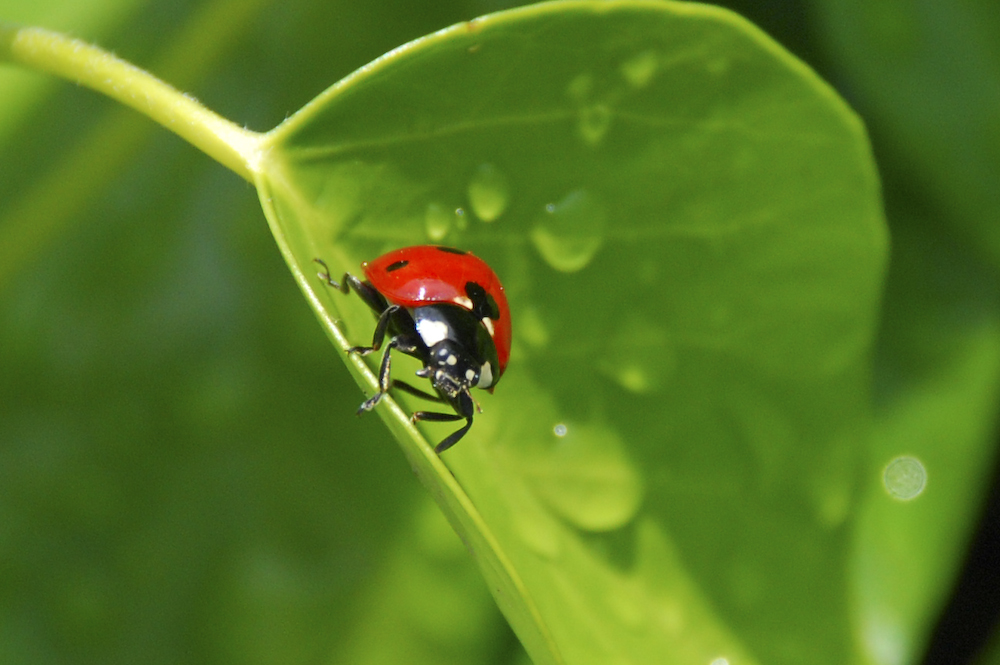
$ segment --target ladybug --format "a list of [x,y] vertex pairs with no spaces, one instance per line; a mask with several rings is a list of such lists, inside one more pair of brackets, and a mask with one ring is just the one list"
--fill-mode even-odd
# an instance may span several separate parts
[[[466,419],[465,425],[441,441],[434,449],[439,454],[457,443],[471,428],[476,405],[470,393],[473,386],[493,392],[507,365],[512,337],[510,313],[503,287],[493,270],[483,261],[469,252],[449,247],[424,245],[394,250],[372,261],[362,263],[365,282],[346,272],[340,282],[333,281],[325,261],[314,259],[323,269],[317,276],[328,285],[346,294],[353,290],[375,313],[377,320],[371,346],[353,346],[348,352],[366,355],[381,348],[387,334],[390,338],[384,349],[378,375],[379,390],[359,407],[358,414],[372,410],[392,387],[425,399],[448,404],[456,413],[416,411],[411,421],[451,422]],[[393,349],[419,359],[424,365],[415,375],[430,380],[436,395],[407,384],[390,378],[391,353]]]

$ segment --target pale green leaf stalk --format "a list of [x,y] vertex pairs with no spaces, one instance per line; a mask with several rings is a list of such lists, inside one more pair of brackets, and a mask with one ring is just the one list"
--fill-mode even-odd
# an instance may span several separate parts
[[178,135],[245,179],[252,180],[252,175],[259,167],[261,134],[240,127],[209,110],[192,97],[184,94],[147,72],[97,47],[52,31],[33,27],[19,27],[0,24],[0,58],[53,74],[96,90],[144,114]]

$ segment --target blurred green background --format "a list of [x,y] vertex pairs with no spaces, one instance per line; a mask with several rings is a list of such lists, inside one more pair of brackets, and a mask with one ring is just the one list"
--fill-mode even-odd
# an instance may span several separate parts
[[[252,187],[159,127],[88,91],[5,66],[0,77],[0,663],[518,663],[525,658],[460,544],[428,501],[380,420],[347,418],[361,395],[303,300],[274,246]],[[894,0],[731,3],[833,82],[869,123],[881,167],[893,236],[893,258],[878,356],[877,396],[884,411],[915,390],[962,396],[975,385],[974,405],[954,415],[981,436],[993,436],[1000,326],[997,286],[1000,237],[1000,11],[988,0],[920,7]],[[447,1],[310,1],[1,0],[0,19],[60,29],[105,46],[200,98],[208,107],[254,130],[267,130],[346,74],[400,44],[449,24],[519,3]]]

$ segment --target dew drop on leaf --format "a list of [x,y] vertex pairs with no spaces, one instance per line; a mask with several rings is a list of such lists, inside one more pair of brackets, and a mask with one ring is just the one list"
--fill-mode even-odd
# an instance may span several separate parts
[[647,50],[632,58],[623,62],[620,68],[621,74],[628,84],[634,88],[640,89],[646,87],[656,73],[659,66],[657,55],[655,51]]
[[883,479],[884,487],[892,497],[901,500],[912,500],[921,494],[925,488],[927,479],[926,469],[919,459],[909,456],[901,456],[892,460],[885,468]]
[[622,316],[620,325],[604,346],[605,352],[597,359],[597,367],[600,372],[614,381],[623,388],[635,394],[649,394],[659,389],[675,372],[677,361],[676,350],[665,328],[638,313],[630,312]]
[[578,127],[581,138],[589,145],[598,145],[609,129],[612,117],[612,111],[607,105],[598,103],[583,107],[579,112],[579,122]]
[[541,349],[547,346],[551,336],[547,325],[535,307],[529,304],[524,306],[518,316],[518,339],[534,349]]
[[591,75],[586,73],[582,73],[572,79],[566,89],[566,95],[575,102],[582,103],[590,95],[593,85],[593,80]]
[[429,240],[433,242],[439,242],[445,238],[450,230],[454,219],[454,213],[446,207],[437,203],[432,202],[427,205],[425,212],[425,229]]
[[466,217],[466,213],[464,209],[459,207],[455,209],[453,218],[456,226],[459,230],[464,230],[468,227],[468,222]]
[[606,211],[599,201],[585,190],[574,190],[560,201],[546,205],[530,234],[532,243],[543,259],[553,268],[562,272],[576,272],[587,266],[604,243],[607,220]]
[[468,197],[472,210],[479,219],[485,222],[492,222],[501,216],[509,204],[509,183],[505,175],[494,165],[487,163],[478,167],[472,177],[468,186]]
[[555,513],[579,529],[590,531],[606,531],[620,528],[632,520],[641,504],[643,493],[642,481],[638,471],[626,456],[624,445],[615,431],[601,424],[564,422],[561,437],[553,430],[553,445],[546,453],[533,458],[525,467],[525,473],[534,491]]

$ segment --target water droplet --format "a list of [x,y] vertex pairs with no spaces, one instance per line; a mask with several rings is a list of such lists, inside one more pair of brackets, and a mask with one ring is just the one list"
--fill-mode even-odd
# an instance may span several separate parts
[[538,349],[543,348],[548,345],[550,338],[550,334],[548,328],[542,319],[535,307],[527,304],[518,315],[518,339],[531,347]]
[[581,103],[589,97],[593,86],[593,80],[591,74],[583,73],[573,78],[567,86],[566,93],[569,98],[579,103]]
[[926,470],[921,461],[914,457],[908,456],[901,456],[892,460],[885,468],[883,482],[887,491],[892,497],[904,501],[914,499],[924,491],[927,480]]
[[707,71],[712,74],[718,76],[727,73],[731,66],[730,58],[724,57],[717,57],[707,62],[706,67]]
[[658,57],[655,51],[648,50],[622,63],[620,69],[622,75],[628,84],[635,88],[644,88],[651,80],[655,74],[659,66]]
[[454,212],[454,219],[456,226],[459,230],[464,230],[468,227],[468,222],[465,211],[462,207],[457,207]]
[[554,269],[564,272],[576,272],[586,267],[603,244],[607,217],[604,206],[585,190],[576,190],[557,203],[545,205],[545,210],[530,234],[533,244],[544,260]]
[[565,424],[561,423],[555,425],[553,429],[554,434],[558,437],[564,437],[567,433],[567,428]]
[[565,424],[566,432],[560,437],[553,431],[553,444],[546,453],[525,461],[525,473],[535,493],[557,514],[578,528],[590,531],[605,531],[619,528],[632,520],[641,504],[643,493],[642,481],[638,472],[626,456],[624,444],[614,430],[599,424],[575,423]]
[[619,364],[615,377],[621,386],[630,391],[639,394],[645,394],[650,392],[658,386],[658,381],[655,376],[648,371],[648,367],[639,362],[623,362]]
[[719,657],[711,661],[710,665],[730,665],[729,660],[723,657]]
[[434,242],[439,242],[445,238],[450,230],[454,219],[453,213],[444,206],[431,202],[427,206],[424,219],[426,232],[429,239]]
[[622,325],[605,346],[607,353],[596,362],[598,369],[625,389],[637,394],[649,394],[660,388],[665,377],[672,375],[676,367],[676,352],[665,329],[641,315],[633,312],[627,312],[622,318]]
[[486,163],[478,167],[473,175],[468,187],[468,197],[472,209],[479,219],[485,222],[492,222],[501,216],[508,206],[509,200],[509,183],[503,172],[493,165]]
[[579,112],[579,118],[578,129],[581,136],[588,145],[598,145],[609,129],[612,117],[612,111],[607,105],[598,103],[583,107]]

